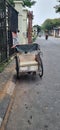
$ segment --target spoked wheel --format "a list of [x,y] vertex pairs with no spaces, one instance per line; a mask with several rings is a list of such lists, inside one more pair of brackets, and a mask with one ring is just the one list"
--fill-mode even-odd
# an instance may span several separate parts
[[18,58],[19,57],[15,56],[16,62],[16,70],[17,78],[19,78],[19,67]]
[[39,76],[42,77],[43,75],[43,65],[41,57],[40,58],[40,63],[38,68],[39,70]]

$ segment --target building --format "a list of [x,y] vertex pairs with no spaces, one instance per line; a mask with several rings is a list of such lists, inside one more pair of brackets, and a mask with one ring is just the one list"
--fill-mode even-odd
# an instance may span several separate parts
[[53,30],[54,34],[53,32],[54,36],[55,37],[60,37],[60,27],[55,27]]

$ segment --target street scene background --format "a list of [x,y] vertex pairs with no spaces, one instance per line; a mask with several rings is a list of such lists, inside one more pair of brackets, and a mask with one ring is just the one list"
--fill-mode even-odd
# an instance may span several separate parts
[[[14,0],[7,0],[0,0],[0,130],[60,130],[60,3],[59,5],[60,1],[54,0],[55,1],[49,0],[43,1],[35,0],[37,1],[31,0],[18,0],[20,1]],[[31,45],[38,48],[34,48],[29,51],[28,46],[30,47],[30,45]],[[20,61],[24,61],[24,62],[26,66],[22,67],[21,63],[24,63]],[[20,47],[22,47],[20,45],[25,46],[24,50],[22,51]],[[31,50],[37,51],[32,54]],[[24,74],[24,69],[26,69],[25,71],[29,72]],[[42,73],[40,74],[40,69],[42,69]],[[19,72],[23,71],[23,74],[20,73],[20,76],[19,73]],[[24,56],[27,56],[28,58],[24,58]],[[28,56],[30,56],[30,61],[28,57]],[[21,54],[23,55],[22,58],[21,58]],[[34,43],[38,43],[36,44],[34,46]],[[37,71],[38,73],[35,72]]]

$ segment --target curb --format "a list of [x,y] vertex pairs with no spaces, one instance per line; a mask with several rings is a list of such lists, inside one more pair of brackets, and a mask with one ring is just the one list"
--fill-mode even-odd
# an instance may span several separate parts
[[7,83],[5,86],[4,90],[1,92],[0,103],[0,130],[4,130],[8,119],[11,108],[14,100],[15,90],[15,89],[16,84],[12,81],[12,77]]

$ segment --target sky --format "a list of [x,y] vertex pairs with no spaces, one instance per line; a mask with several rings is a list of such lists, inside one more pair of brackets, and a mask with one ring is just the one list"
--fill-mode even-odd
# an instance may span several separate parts
[[32,8],[28,10],[33,11],[34,18],[33,21],[33,25],[39,24],[37,25],[42,25],[42,24],[45,20],[49,18],[52,19],[56,18],[60,18],[60,14],[55,12],[55,8],[54,7],[60,3],[56,1],[58,0],[35,0],[36,2],[36,4],[35,5],[31,7]]

